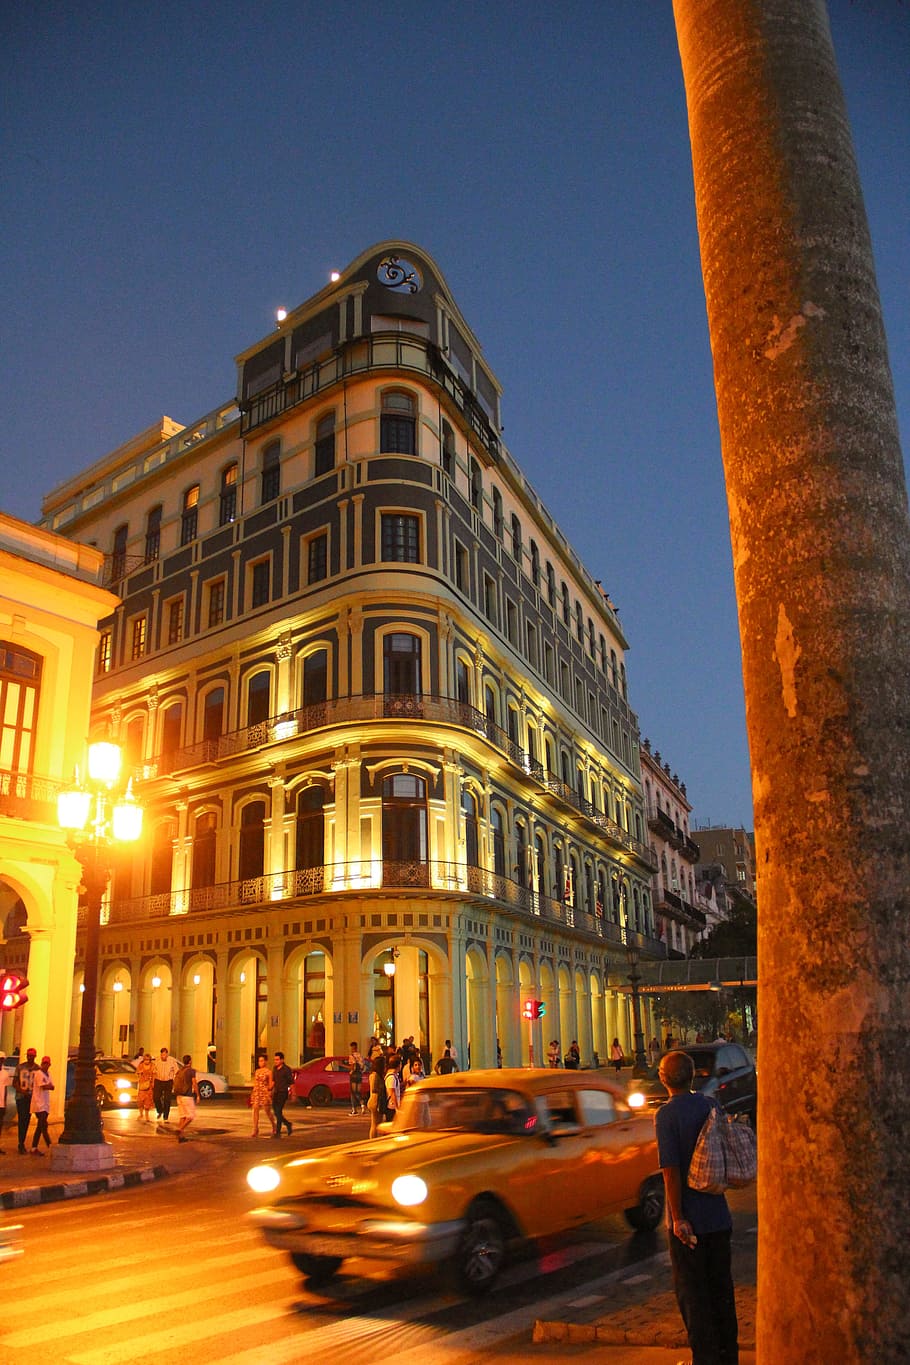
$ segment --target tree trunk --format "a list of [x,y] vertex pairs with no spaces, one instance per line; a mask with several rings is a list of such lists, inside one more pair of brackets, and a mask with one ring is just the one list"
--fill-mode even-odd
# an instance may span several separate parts
[[910,530],[892,387],[864,209],[823,0],[674,0],[692,143],[696,204],[730,519],[751,759],[759,882],[759,1300],[757,1346],[764,1365],[910,1360],[910,765]]

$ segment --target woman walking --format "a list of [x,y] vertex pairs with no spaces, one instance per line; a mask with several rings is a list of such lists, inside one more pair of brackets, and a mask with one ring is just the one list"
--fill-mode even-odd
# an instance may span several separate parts
[[140,1120],[150,1122],[150,1109],[154,1101],[153,1096],[155,1075],[154,1060],[149,1054],[143,1052],[135,1064],[138,1076],[138,1082],[137,1103]]
[[624,1051],[617,1037],[614,1038],[610,1051],[610,1060],[615,1069],[617,1076],[619,1076],[625,1061]]
[[269,1120],[272,1137],[277,1132],[272,1105],[273,1078],[266,1055],[262,1054],[257,1057],[257,1067],[252,1079],[251,1103],[253,1122],[252,1136],[258,1136],[260,1110],[264,1111]]

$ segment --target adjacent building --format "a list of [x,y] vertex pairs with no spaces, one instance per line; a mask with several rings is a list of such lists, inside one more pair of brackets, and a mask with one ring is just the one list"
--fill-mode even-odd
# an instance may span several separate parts
[[697,829],[700,852],[697,869],[699,878],[716,884],[720,881],[756,902],[756,867],[754,833],[738,827],[704,825]]
[[[449,1036],[473,1066],[541,1060],[549,1038],[578,1039],[586,1061],[619,1034],[630,1049],[626,946],[658,959],[690,929],[686,912],[655,911],[651,874],[663,875],[642,790],[637,720],[627,698],[624,633],[610,600],[582,565],[501,440],[500,387],[431,256],[407,242],[375,246],[237,358],[237,397],[187,428],[166,418],[50,494],[42,510],[46,528],[103,550],[118,603],[103,620],[95,670],[93,726],[125,743],[146,811],[144,852],[117,870],[103,917],[98,1042],[105,1051],[165,1045],[200,1058],[214,1041],[219,1069],[245,1080],[257,1050],[281,1046],[293,1060],[347,1050],[350,1039],[414,1037],[433,1056]],[[525,999],[545,1001],[543,1024],[523,1020]]]
[[649,834],[649,844],[655,869],[652,879],[652,900],[658,937],[667,946],[668,957],[688,957],[693,942],[704,933],[707,921],[695,875],[695,867],[700,857],[699,846],[690,835],[689,824],[692,808],[687,798],[685,785],[657,750],[652,753],[650,740],[645,739],[641,747],[642,782]]

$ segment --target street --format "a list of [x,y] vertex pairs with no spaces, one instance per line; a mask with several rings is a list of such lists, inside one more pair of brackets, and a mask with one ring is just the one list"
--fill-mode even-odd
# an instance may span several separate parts
[[[460,1299],[432,1277],[361,1276],[364,1267],[353,1261],[328,1291],[309,1292],[285,1256],[266,1247],[243,1217],[256,1200],[245,1185],[245,1173],[258,1156],[272,1155],[279,1144],[249,1137],[250,1113],[237,1101],[203,1104],[192,1135],[206,1153],[196,1170],[142,1188],[21,1211],[24,1255],[5,1267],[1,1345],[4,1357],[39,1352],[61,1365],[115,1365],[172,1360],[175,1352],[189,1352],[199,1365],[338,1361],[356,1365],[394,1353],[399,1360],[466,1362],[497,1354],[504,1359],[532,1355],[541,1360],[561,1357],[555,1348],[530,1346],[534,1319],[556,1314],[560,1298],[596,1292],[599,1284],[635,1264],[638,1278],[654,1271],[663,1281],[667,1271],[654,1259],[663,1248],[662,1234],[633,1236],[621,1218],[607,1219],[511,1265],[493,1295],[478,1302]],[[280,1149],[322,1146],[361,1134],[363,1120],[349,1118],[345,1109],[309,1110],[294,1106],[289,1111],[296,1132]],[[105,1114],[105,1125],[136,1125],[136,1112]],[[174,1135],[161,1132],[162,1151],[174,1143]]]

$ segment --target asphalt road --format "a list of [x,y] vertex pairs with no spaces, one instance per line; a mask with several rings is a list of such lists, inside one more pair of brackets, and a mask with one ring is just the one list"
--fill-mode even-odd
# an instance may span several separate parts
[[[26,1254],[4,1268],[0,1359],[41,1356],[59,1365],[132,1365],[191,1357],[195,1365],[275,1365],[306,1360],[309,1365],[370,1365],[393,1354],[397,1363],[470,1362],[495,1355],[505,1360],[541,1356],[530,1344],[532,1323],[567,1293],[574,1296],[638,1261],[645,1263],[662,1249],[660,1234],[632,1235],[621,1217],[604,1220],[511,1266],[493,1295],[478,1302],[460,1299],[431,1277],[396,1277],[351,1261],[329,1291],[309,1292],[287,1259],[264,1245],[243,1216],[256,1200],[245,1185],[245,1172],[259,1154],[273,1154],[279,1143],[249,1136],[250,1115],[238,1102],[202,1105],[195,1140],[206,1145],[205,1159],[194,1172],[133,1190],[22,1211]],[[361,1135],[361,1120],[349,1118],[345,1110],[313,1111],[293,1107],[294,1147],[321,1146]]]

